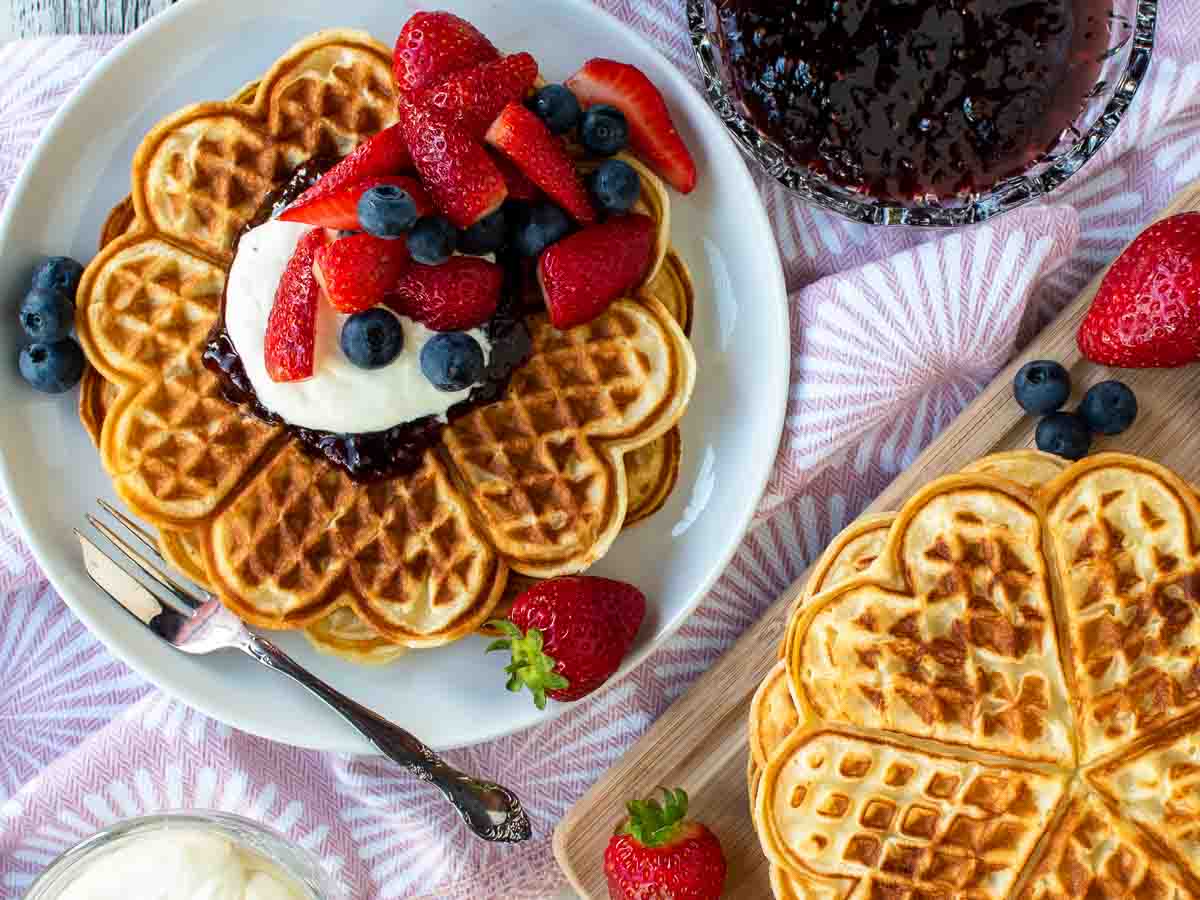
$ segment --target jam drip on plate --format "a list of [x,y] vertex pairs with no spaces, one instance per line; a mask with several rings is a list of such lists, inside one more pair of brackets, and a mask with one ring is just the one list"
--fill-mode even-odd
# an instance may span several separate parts
[[[261,404],[226,329],[224,296],[220,315],[210,335],[204,356],[205,365],[220,377],[223,394],[229,402],[242,407],[261,420],[282,426],[308,451],[342,468],[353,480],[365,482],[411,473],[419,467],[425,451],[437,443],[445,425],[437,416],[426,416],[382,431],[347,434],[304,428],[286,423]],[[483,328],[492,348],[483,382],[473,387],[466,399],[450,407],[446,414],[447,422],[502,396],[514,371],[528,358],[532,346],[519,303],[521,278],[517,262],[498,259],[506,270],[506,283],[499,309]],[[263,223],[292,202],[339,160],[335,158],[315,158],[299,166],[282,186],[268,196],[243,233]]]
[[1053,148],[1063,130],[1071,125],[1094,86],[1108,41],[1107,9],[1089,0],[718,0],[718,23],[735,90],[756,126],[786,149],[793,160],[845,186],[892,200],[963,195],[983,190],[1022,171]]

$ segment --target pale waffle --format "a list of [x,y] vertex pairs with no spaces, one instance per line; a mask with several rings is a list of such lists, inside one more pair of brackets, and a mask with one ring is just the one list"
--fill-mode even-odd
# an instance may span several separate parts
[[777,898],[904,898],[1200,898],[1200,663],[1195,621],[1196,542],[1200,508],[1194,489],[1166,469],[1136,457],[1104,453],[1072,465],[1026,450],[985,459],[927,486],[892,517],[878,516],[853,526],[827,550],[789,622],[785,659],[766,676],[751,706],[748,775],[755,822]]
[[[106,247],[84,274],[76,316],[80,341],[97,371],[89,396],[112,400],[99,431],[101,456],[119,495],[138,515],[168,531],[163,548],[184,564],[202,547],[206,580],[248,621],[271,628],[309,627],[309,636],[333,651],[368,649],[375,639],[411,646],[433,646],[466,634],[488,618],[503,595],[510,568],[544,577],[579,570],[604,554],[623,522],[656,509],[675,481],[678,445],[670,436],[694,386],[695,358],[675,316],[691,320],[691,282],[677,257],[597,321],[564,335],[533,319],[534,355],[501,403],[517,419],[501,424],[481,408],[445,431],[446,452],[432,452],[414,475],[370,486],[353,485],[340,472],[297,451],[283,433],[227,405],[199,357],[217,310],[235,236],[289,170],[310,156],[342,154],[395,118],[388,50],[362,33],[323,32],[298,44],[231,102],[198,104],[167,118],[152,130],[135,156],[132,201],[115,209],[105,227]],[[651,182],[645,187],[665,240],[670,207]],[[654,473],[630,484],[625,461]]]

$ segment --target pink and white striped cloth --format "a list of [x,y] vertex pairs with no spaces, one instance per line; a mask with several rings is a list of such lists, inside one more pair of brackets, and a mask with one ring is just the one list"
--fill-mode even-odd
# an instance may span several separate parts
[[[553,897],[562,883],[551,856],[548,835],[565,810],[764,609],[840,529],[958,413],[1004,363],[1177,190],[1200,170],[1200,2],[1163,3],[1154,64],[1127,123],[1055,202],[956,233],[871,230],[798,205],[766,178],[759,185],[774,223],[792,292],[793,382],[785,439],[756,523],[728,570],[679,634],[628,677],[545,727],[449,755],[467,770],[498,772],[528,802],[539,840],[518,848],[485,846],[471,839],[435,795],[377,760],[305,752],[243,735],[170,701],[108,656],[53,593],[0,505],[0,896],[15,896],[64,847],[118,818],[181,805],[243,812],[273,825],[324,856],[354,897],[527,898]],[[37,135],[69,91],[116,39],[61,38],[13,43],[0,49],[0,197],[6,192]],[[680,0],[596,0],[645,36],[696,80]]]

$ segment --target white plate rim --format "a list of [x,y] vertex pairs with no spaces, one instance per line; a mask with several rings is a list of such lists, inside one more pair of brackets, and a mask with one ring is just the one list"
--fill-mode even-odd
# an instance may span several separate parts
[[[755,292],[779,300],[771,304],[776,333],[784,337],[775,343],[771,368],[776,369],[776,383],[767,386],[773,421],[765,430],[770,453],[764,447],[763,456],[771,460],[749,486],[748,501],[732,532],[736,537],[719,553],[709,571],[674,617],[664,623],[658,635],[634,650],[598,694],[609,689],[671,639],[698,608],[743,543],[774,468],[784,429],[791,376],[790,355],[791,335],[786,279],[777,243],[773,240],[769,247],[761,248],[764,287]],[[347,726],[343,740],[330,744],[303,740],[303,736],[282,733],[256,720],[230,719],[202,688],[164,675],[156,663],[129,652],[109,637],[110,627],[91,611],[92,604],[71,596],[56,571],[23,510],[13,499],[11,466],[6,454],[0,451],[0,485],[23,540],[55,591],[101,644],[148,683],[211,718],[255,736],[298,747],[328,752],[373,753],[373,749]],[[176,21],[192,15],[207,0],[180,0],[136,29],[107,53],[88,73],[56,111],[29,153],[0,213],[0,248],[13,226],[19,201],[33,180],[38,161],[78,106],[85,104],[91,88],[128,55],[176,25]],[[587,0],[556,0],[584,14],[608,19],[639,52],[656,57],[676,91],[692,95],[703,129],[737,150],[718,116],[679,69],[643,37],[609,11]],[[471,742],[438,748],[443,750],[489,742],[553,721],[577,704],[550,704],[544,714],[525,722],[482,729]],[[770,235],[774,233],[766,208],[743,155],[737,151],[738,174],[751,190],[753,199],[747,210]],[[126,627],[141,628],[130,622]]]

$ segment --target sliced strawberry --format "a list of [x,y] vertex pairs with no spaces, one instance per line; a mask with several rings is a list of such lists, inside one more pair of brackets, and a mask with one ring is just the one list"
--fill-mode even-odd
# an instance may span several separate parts
[[336,230],[360,230],[357,209],[358,202],[364,192],[373,187],[384,184],[399,186],[410,195],[417,206],[418,216],[424,216],[433,211],[433,204],[427,191],[415,177],[401,175],[368,175],[350,179],[332,189],[315,193],[324,183],[319,182],[303,194],[278,217],[284,221],[298,222]]
[[459,127],[439,121],[435,115],[402,102],[401,119],[405,126],[404,133],[417,170],[431,195],[435,206],[458,228],[464,229],[497,209],[508,195],[503,177],[482,145]]
[[408,94],[436,84],[452,73],[479,64],[494,61],[501,56],[492,43],[470,23],[460,17],[444,11],[414,13],[402,28],[395,45],[393,56],[393,75],[399,94]]
[[548,196],[581,223],[588,224],[596,222],[596,215],[581,178],[573,163],[566,153],[561,139],[552,134],[538,116],[519,103],[509,103],[487,131],[486,140],[503,153]]
[[444,121],[458,125],[474,137],[482,138],[491,124],[508,103],[522,100],[537,79],[538,65],[529,53],[519,53],[454,73],[441,83],[422,92],[417,100],[417,104],[437,114]]
[[457,331],[478,327],[493,316],[499,303],[504,277],[502,267],[482,259],[455,255],[441,266],[413,265],[397,282],[394,293],[385,300],[393,310],[417,321],[434,331]]
[[330,169],[314,184],[291,204],[291,209],[302,209],[317,198],[336,192],[348,183],[367,176],[394,176],[411,169],[412,162],[400,126],[396,124],[374,135]]
[[541,191],[529,178],[508,159],[498,152],[490,149],[489,154],[504,178],[507,188],[509,199],[533,202],[541,196]]
[[538,277],[552,323],[558,329],[563,330],[588,322],[600,315],[609,305],[636,285],[644,276],[651,260],[657,225],[651,218],[641,215],[628,215],[613,218],[566,237],[543,252],[538,264]]
[[264,342],[264,359],[268,375],[274,382],[289,382],[302,380],[312,376],[314,368],[315,326],[320,289],[314,270],[315,255],[327,242],[326,232],[318,227],[302,236],[280,280],[268,319]]
[[664,98],[647,76],[634,66],[602,58],[594,58],[564,83],[585,107],[601,104],[613,105],[624,114],[630,127],[630,142],[633,152],[680,192],[686,194],[695,188],[697,177],[696,164],[673,123]]
[[410,258],[405,241],[382,239],[364,232],[339,239],[318,249],[315,259],[318,278],[333,306],[342,313],[351,314],[368,309],[380,303],[409,266]]

